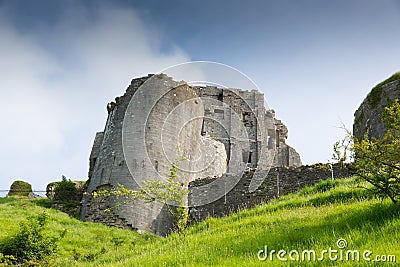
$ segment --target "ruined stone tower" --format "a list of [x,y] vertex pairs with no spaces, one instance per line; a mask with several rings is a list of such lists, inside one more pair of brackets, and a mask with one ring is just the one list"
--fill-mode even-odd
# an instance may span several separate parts
[[353,133],[356,138],[362,139],[368,131],[368,138],[382,138],[387,131],[386,127],[382,121],[383,109],[396,99],[400,98],[400,71],[374,87],[363,101],[355,113],[354,116]]
[[[296,151],[285,143],[288,131],[285,125],[275,118],[275,111],[265,109],[263,94],[256,90],[247,91],[209,86],[190,86],[185,81],[178,82],[163,74],[134,79],[123,95],[107,105],[108,117],[104,131],[96,134],[90,157],[90,161],[88,191],[83,201],[81,220],[99,222],[123,228],[141,231],[150,231],[162,235],[167,234],[172,224],[171,220],[162,204],[137,201],[121,205],[119,209],[109,212],[104,211],[116,203],[117,199],[101,200],[92,198],[91,193],[97,190],[108,189],[120,184],[130,189],[137,190],[144,179],[165,179],[168,175],[171,162],[182,154],[188,160],[182,163],[181,172],[186,180],[181,182],[188,183],[196,179],[211,177],[222,179],[229,179],[229,174],[241,176],[245,170],[254,169],[265,170],[271,167],[286,166],[301,166],[300,157]],[[201,198],[207,193],[203,190],[201,194],[192,193],[192,201]]]

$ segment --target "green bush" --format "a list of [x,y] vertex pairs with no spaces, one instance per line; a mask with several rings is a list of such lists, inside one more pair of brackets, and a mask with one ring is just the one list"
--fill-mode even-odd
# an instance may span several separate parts
[[4,254],[0,253],[0,266],[9,266],[13,265],[16,261],[16,258],[12,256],[6,255],[2,255]]
[[44,212],[36,216],[29,217],[24,221],[20,223],[20,227],[17,233],[4,239],[0,243],[0,252],[3,258],[9,261],[13,261],[13,264],[25,264],[29,262],[29,265],[37,264],[38,262],[45,261],[57,250],[57,241],[65,235],[65,231],[58,237],[49,236],[43,232],[48,219],[48,214],[44,213]]
[[8,196],[21,196],[28,197],[32,191],[32,187],[29,183],[22,181],[18,180],[13,182],[10,188],[10,190],[8,194]]
[[54,193],[53,200],[64,202],[78,202],[81,200],[82,196],[82,189],[78,188],[76,183],[68,179],[64,176],[62,176],[62,181],[49,184],[48,187],[47,185],[48,192],[50,187],[54,186]]
[[55,188],[55,191],[54,200],[69,202],[70,201],[80,201],[79,197],[78,190],[73,182],[69,181],[60,181]]

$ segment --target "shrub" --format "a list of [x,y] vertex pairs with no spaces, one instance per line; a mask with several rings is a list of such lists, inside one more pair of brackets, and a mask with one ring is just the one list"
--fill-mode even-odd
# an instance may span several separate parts
[[342,149],[349,152],[354,161],[353,165],[355,169],[355,174],[359,177],[375,186],[371,189],[377,197],[385,198],[389,197],[394,204],[400,201],[400,99],[398,99],[383,109],[382,120],[388,130],[381,139],[371,138],[368,137],[368,131],[364,136],[364,138],[360,140],[354,137],[350,131],[346,130],[347,134],[344,139],[335,143],[334,150],[336,155],[335,159],[342,161],[347,159],[336,152]]
[[67,202],[72,201],[80,201],[79,197],[78,190],[73,182],[69,181],[62,181],[57,184],[55,191],[54,200],[65,201]]
[[4,254],[0,253],[0,266],[9,266],[13,265],[16,261],[16,258],[12,256],[6,255],[2,255]]
[[57,250],[57,241],[65,235],[65,231],[58,237],[49,236],[43,232],[49,216],[44,212],[36,216],[29,217],[24,221],[20,223],[20,227],[18,231],[15,235],[7,237],[0,242],[0,253],[2,253],[4,258],[12,259],[14,264],[21,264],[29,262],[31,264],[37,263],[41,261],[45,261],[50,256]]
[[68,179],[64,176],[62,176],[62,180],[63,181],[50,183],[47,187],[47,191],[46,195],[51,199],[58,201],[65,202],[78,202],[81,200],[82,196],[82,192],[81,188],[78,188],[78,184]]
[[8,196],[19,196],[28,197],[32,192],[32,186],[28,183],[23,181],[17,180],[18,181],[14,181],[11,186],[9,191]]

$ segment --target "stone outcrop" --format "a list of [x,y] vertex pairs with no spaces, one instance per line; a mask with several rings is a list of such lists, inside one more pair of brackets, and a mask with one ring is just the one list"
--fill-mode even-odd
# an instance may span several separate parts
[[400,73],[396,73],[391,77],[375,86],[361,104],[354,115],[353,134],[357,138],[361,140],[368,131],[368,138],[376,138],[381,139],[387,130],[382,120],[382,113],[385,107],[400,96]]
[[[165,236],[172,227],[172,221],[163,205],[159,203],[146,203],[140,200],[121,205],[118,210],[109,210],[119,200],[115,199],[104,200],[92,198],[92,192],[113,187],[121,184],[130,189],[136,190],[140,188],[141,181],[168,177],[171,164],[178,156],[188,159],[180,164],[180,172],[185,179],[180,181],[185,184],[206,178],[229,180],[229,177],[240,177],[248,170],[267,170],[272,167],[292,167],[301,165],[300,155],[285,143],[288,133],[287,127],[279,120],[275,118],[275,111],[265,109],[263,94],[255,90],[247,91],[209,86],[190,86],[185,81],[178,82],[162,74],[134,79],[123,95],[107,105],[108,117],[104,131],[96,134],[90,157],[88,192],[83,200],[81,220],[100,222],[122,228],[143,231],[150,231]],[[189,202],[201,197],[204,191],[192,191]]]
[[32,185],[27,182],[19,180],[13,182],[7,195],[9,197],[17,196],[24,197],[33,197],[34,195],[32,189]]

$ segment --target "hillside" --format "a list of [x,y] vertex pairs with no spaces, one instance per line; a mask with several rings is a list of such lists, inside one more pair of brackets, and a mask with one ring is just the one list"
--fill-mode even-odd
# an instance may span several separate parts
[[[395,255],[400,262],[400,208],[389,202],[376,199],[368,195],[368,191],[358,186],[366,186],[354,178],[332,181],[324,181],[313,187],[308,187],[295,194],[288,195],[264,205],[220,219],[211,218],[190,228],[184,238],[174,234],[166,238],[162,238],[104,226],[100,224],[81,222],[58,211],[46,208],[46,200],[0,199],[0,239],[17,230],[19,222],[27,216],[46,211],[50,218],[49,231],[55,235],[67,228],[67,233],[60,243],[57,255],[49,262],[55,266],[288,266],[395,266],[395,263],[387,263],[368,262],[362,259],[362,255],[367,249],[373,253],[367,256],[372,260],[378,255],[388,256],[385,260],[393,260],[390,255]],[[345,239],[348,245],[331,257],[342,255],[342,260],[330,261],[328,253],[323,254],[323,260],[318,262],[323,250],[338,250],[338,239]],[[316,261],[308,261],[307,253],[305,262],[292,261],[289,257],[289,251],[294,258],[296,254],[292,250],[300,251],[299,258],[305,250],[316,251]],[[266,245],[269,252],[283,250],[288,254],[282,256],[287,262],[280,261],[276,252],[264,261],[260,261],[257,256],[259,250],[263,250]],[[360,261],[345,261],[347,250],[360,251]]]

